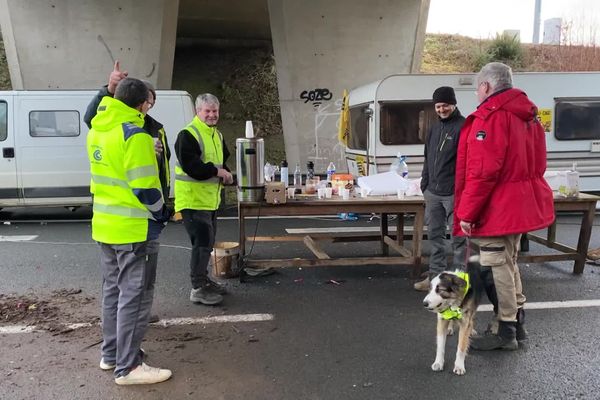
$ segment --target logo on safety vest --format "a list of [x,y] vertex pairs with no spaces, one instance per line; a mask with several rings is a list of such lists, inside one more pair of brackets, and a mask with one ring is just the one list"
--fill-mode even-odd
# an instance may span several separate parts
[[96,161],[100,161],[102,160],[102,156],[101,151],[102,150],[98,149],[93,152],[93,157]]
[[481,141],[483,141],[484,140],[486,136],[486,132],[482,130],[483,131],[478,131],[476,134],[476,140]]

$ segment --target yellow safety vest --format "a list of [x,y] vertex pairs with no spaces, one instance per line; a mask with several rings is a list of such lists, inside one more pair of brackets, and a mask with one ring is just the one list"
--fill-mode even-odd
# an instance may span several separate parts
[[[143,116],[140,112],[111,97],[106,96],[102,99],[87,138],[87,149],[91,174],[91,188],[93,195],[92,237],[96,241],[109,244],[122,244],[142,242],[148,240],[149,220],[153,218],[151,213],[160,211],[164,203],[158,172],[158,168],[153,139],[142,127],[144,123]],[[134,193],[134,189],[157,189],[160,195],[152,205],[144,205]]]
[[[216,176],[206,180],[197,180],[187,175],[181,167],[178,160],[175,166],[175,212],[185,209],[202,210],[208,210],[212,211],[217,210],[220,204],[221,196],[221,182],[220,178]],[[195,116],[191,123],[184,129],[195,138],[200,147],[201,153],[201,161],[204,163],[212,162],[216,168],[223,168],[223,153],[222,136],[216,127],[211,127],[207,125]]]

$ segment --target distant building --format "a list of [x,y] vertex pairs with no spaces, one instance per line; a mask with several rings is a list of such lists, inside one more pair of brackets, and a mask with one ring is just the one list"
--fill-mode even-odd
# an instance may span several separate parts
[[508,29],[503,31],[503,35],[513,38],[520,42],[520,30],[510,29]]
[[556,45],[560,44],[561,39],[562,19],[560,18],[552,18],[544,21],[543,44],[547,44]]

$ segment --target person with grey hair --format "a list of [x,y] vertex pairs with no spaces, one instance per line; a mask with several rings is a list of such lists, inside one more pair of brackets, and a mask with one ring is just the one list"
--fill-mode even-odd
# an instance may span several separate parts
[[190,267],[191,285],[190,302],[208,305],[216,305],[221,303],[226,292],[224,287],[209,278],[208,267],[216,236],[217,213],[221,200],[221,191],[224,185],[233,184],[233,178],[226,164],[229,154],[222,135],[217,128],[219,117],[219,101],[217,97],[208,93],[197,96],[195,103],[196,115],[188,126],[179,132],[175,145],[177,161],[175,169],[175,212],[181,212],[184,225],[192,245]]
[[480,105],[466,120],[460,135],[456,166],[454,234],[475,237],[480,249],[480,262],[486,290],[497,314],[498,331],[472,337],[471,348],[478,350],[493,350],[497,349],[516,350],[519,343],[527,339],[527,333],[524,327],[524,307],[525,301],[517,259],[519,242],[522,234],[544,228],[553,223],[555,217],[552,191],[543,177],[546,167],[546,146],[544,130],[537,118],[537,108],[522,90],[512,87],[512,72],[509,66],[494,62],[485,65],[477,76],[477,95]]
[[171,370],[150,367],[143,362],[143,352],[140,347],[148,325],[153,299],[159,247],[158,237],[171,215],[164,201],[159,178],[153,140],[149,133],[142,129],[145,115],[151,107],[153,100],[149,89],[142,81],[131,78],[124,78],[116,85],[114,97],[106,96],[100,102],[97,115],[92,119],[87,141],[87,150],[91,175],[91,190],[93,197],[92,237],[99,244],[102,275],[102,331],[103,339],[99,367],[105,371],[114,370],[115,382],[120,385],[150,384],[165,381],[171,377]]

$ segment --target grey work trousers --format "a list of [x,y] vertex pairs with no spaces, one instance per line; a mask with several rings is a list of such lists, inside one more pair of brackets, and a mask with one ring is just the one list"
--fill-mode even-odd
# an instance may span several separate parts
[[184,209],[181,210],[184,226],[190,238],[192,246],[190,265],[190,273],[192,288],[197,289],[208,282],[208,267],[216,236],[217,220],[217,211],[201,210]]
[[153,298],[159,247],[159,241],[148,241],[138,243],[115,245],[100,243],[100,260],[103,276],[102,299],[102,324],[103,340],[101,351],[104,362],[109,364],[116,363],[115,376],[122,376],[127,374],[142,363],[140,346],[147,329]]
[[[432,193],[428,190],[424,191],[425,208],[425,217],[428,228],[428,240],[431,246],[431,252],[429,260],[429,272],[430,278],[448,269],[446,254],[446,238],[448,226],[452,227],[454,203],[454,196],[440,196]],[[451,269],[458,269],[465,270],[466,266],[466,238],[461,236],[452,236],[453,264]]]

